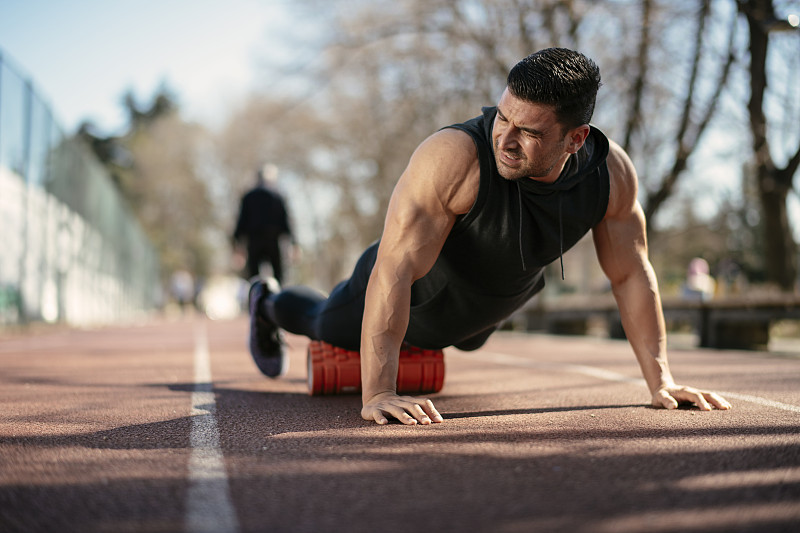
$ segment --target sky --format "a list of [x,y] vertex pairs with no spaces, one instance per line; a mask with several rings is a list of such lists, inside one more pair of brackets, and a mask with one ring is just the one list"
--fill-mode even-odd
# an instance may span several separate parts
[[285,0],[0,0],[0,53],[33,82],[38,92],[50,105],[58,121],[67,133],[74,131],[83,120],[91,120],[107,134],[124,128],[125,116],[121,101],[124,93],[131,88],[140,103],[146,103],[161,84],[165,83],[176,96],[186,118],[215,127],[259,81],[259,66],[269,54],[282,49],[274,39],[292,25]]

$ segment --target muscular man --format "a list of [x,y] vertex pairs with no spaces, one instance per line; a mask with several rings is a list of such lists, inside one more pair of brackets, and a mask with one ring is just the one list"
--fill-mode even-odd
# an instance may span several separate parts
[[278,327],[349,349],[361,349],[363,418],[385,425],[391,416],[408,425],[443,421],[430,399],[396,395],[399,348],[404,340],[417,347],[435,349],[451,345],[464,350],[478,349],[504,320],[544,287],[543,267],[557,259],[591,229],[601,268],[610,280],[626,333],[648,386],[654,406],[672,409],[684,402],[696,403],[701,410],[730,409],[730,404],[717,394],[675,384],[668,366],[665,327],[656,277],[648,258],[644,217],[637,199],[637,174],[626,152],[589,124],[600,84],[599,68],[582,54],[564,49],[545,49],[522,60],[510,71],[505,89],[496,107],[484,108],[482,116],[437,132],[418,146],[392,194],[382,238],[362,255],[351,278],[337,286],[327,299],[304,288],[273,292],[260,282],[251,288],[251,351],[259,366],[280,374],[282,349],[276,334]]

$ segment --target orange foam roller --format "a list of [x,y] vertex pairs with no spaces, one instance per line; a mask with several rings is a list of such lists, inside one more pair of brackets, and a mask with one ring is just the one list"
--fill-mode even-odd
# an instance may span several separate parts
[[[310,395],[353,394],[361,392],[360,352],[343,349],[322,341],[310,341],[308,349],[308,386]],[[400,350],[397,384],[397,392],[403,394],[430,393],[438,392],[442,389],[444,381],[444,355],[442,350],[429,350],[417,348],[404,343]]]

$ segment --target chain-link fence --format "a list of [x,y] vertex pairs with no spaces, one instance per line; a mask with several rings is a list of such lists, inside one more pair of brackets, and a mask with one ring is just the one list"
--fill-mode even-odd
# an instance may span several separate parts
[[59,321],[80,325],[112,322],[135,317],[155,307],[160,294],[158,264],[155,250],[147,239],[103,167],[79,140],[65,136],[54,119],[51,110],[36,92],[34,85],[0,53],[0,241],[0,325],[36,321]]

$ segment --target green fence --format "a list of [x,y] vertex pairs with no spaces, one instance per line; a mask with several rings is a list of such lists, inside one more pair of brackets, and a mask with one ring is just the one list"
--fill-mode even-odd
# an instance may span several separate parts
[[32,83],[0,53],[0,325],[34,321],[63,322],[78,325],[109,323],[141,316],[156,307],[160,294],[158,264],[156,252],[133,217],[105,169],[82,142],[64,135],[49,107],[37,93]]

